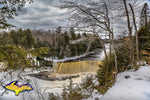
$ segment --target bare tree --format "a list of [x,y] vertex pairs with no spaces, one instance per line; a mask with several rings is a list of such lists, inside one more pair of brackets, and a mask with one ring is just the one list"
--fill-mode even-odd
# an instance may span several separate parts
[[128,1],[124,0],[123,1],[124,6],[127,19],[128,26],[129,36],[130,42],[129,40],[130,44],[130,65],[133,66],[134,59],[134,55],[133,44],[132,29],[131,24],[130,17],[128,9],[127,2]]
[[8,24],[7,21],[9,19],[14,18],[14,16],[18,15],[18,11],[21,11],[22,7],[26,4],[26,2],[32,3],[34,1],[32,0],[0,0],[0,29],[4,29],[13,25]]
[[[69,9],[69,10],[72,14],[71,18],[70,19],[74,21],[76,26],[77,27],[82,26],[86,26],[86,28],[91,29],[93,25],[97,27],[95,28],[101,27],[101,29],[105,29],[104,28],[101,24],[103,23],[103,26],[105,22],[101,20],[102,15],[100,16],[98,15],[103,14],[105,13],[102,12],[102,8],[98,7],[101,6],[102,6],[99,2],[98,5],[94,2],[91,2],[87,0],[79,2],[68,1],[66,0],[62,0],[62,3],[61,8],[65,8]],[[100,40],[101,42],[103,45],[104,52],[106,57],[107,57],[106,49],[104,44],[103,41],[101,41],[101,38]],[[95,6],[97,8],[95,8],[91,6]],[[98,33],[97,35],[99,35]]]
[[[107,58],[108,54],[107,56],[106,48],[104,43],[100,37],[104,32],[109,34],[108,35],[110,44],[110,53],[111,55],[112,51],[115,56],[115,63],[116,71],[118,71],[117,64],[117,57],[114,46],[114,40],[113,23],[113,17],[110,15],[112,14],[111,12],[117,8],[114,6],[110,6],[113,2],[114,4],[117,2],[113,1],[101,0],[96,1],[86,0],[79,2],[72,1],[62,0],[62,3],[61,8],[65,8],[69,9],[69,10],[72,14],[71,19],[73,19],[73,21],[76,21],[75,25],[86,25],[88,29],[92,29],[95,31],[91,32],[95,34],[95,36],[99,37],[99,40],[103,47],[104,52],[107,60],[108,56]],[[94,26],[94,30],[93,28]],[[101,29],[101,33],[100,31]],[[102,34],[99,34],[100,33]]]
[[131,4],[129,2],[129,6],[130,6],[133,18],[133,22],[135,31],[136,39],[136,51],[137,59],[139,62],[139,48],[138,35],[137,27],[136,22],[135,13],[133,8]]
[[[138,6],[136,5],[131,5],[132,4],[141,3],[137,0],[131,0],[133,1],[127,0],[92,0],[94,1],[88,0],[73,1],[67,0],[62,0],[62,3],[60,7],[61,8],[69,9],[67,10],[70,11],[71,16],[70,18],[72,22],[74,25],[79,26],[85,26],[87,30],[88,29],[90,30],[94,28],[94,32],[95,36],[100,37],[105,33],[107,33],[104,35],[108,35],[110,44],[110,54],[113,53],[115,57],[115,63],[116,71],[118,71],[117,64],[118,66],[117,59],[117,55],[115,50],[114,37],[114,33],[116,33],[113,28],[115,23],[112,21],[116,21],[116,16],[117,16],[121,15],[120,11],[124,10],[125,11],[122,17],[122,19],[126,17],[127,21],[127,27],[129,38],[130,60],[130,65],[133,66],[134,62],[134,49],[133,36],[132,25],[134,25],[135,32],[136,36],[136,45],[137,57],[139,60],[138,42],[137,26],[138,22],[136,22],[136,18],[135,13],[133,7]],[[103,46],[104,52],[107,59],[108,57],[104,43],[101,38],[99,38],[100,42]],[[127,5],[129,4],[130,2],[130,5]],[[132,18],[131,16],[132,13]],[[130,6],[130,10],[129,8]],[[124,15],[125,13],[125,17]],[[118,22],[117,24],[119,24]],[[122,5],[119,5],[120,4]],[[117,12],[119,13],[116,13]],[[134,20],[131,20],[132,19]]]
[[[138,12],[140,11],[142,6],[143,6],[144,2],[146,2],[145,0],[141,1],[143,0],[130,0],[132,1],[128,0],[121,0],[123,1],[122,5],[123,3],[123,8],[125,11],[125,15],[127,19],[128,33],[129,31],[128,35],[129,33],[129,40],[130,56],[130,64],[132,67],[135,61],[134,60],[135,55],[134,54],[134,47],[133,36],[133,32],[136,32],[135,33],[136,41],[135,45],[136,49],[137,61],[139,61],[139,50],[138,35],[138,25],[141,23],[136,19],[140,17],[139,13],[135,12],[138,11]],[[133,26],[135,30],[133,31],[132,28]],[[147,20],[146,18],[145,20]]]

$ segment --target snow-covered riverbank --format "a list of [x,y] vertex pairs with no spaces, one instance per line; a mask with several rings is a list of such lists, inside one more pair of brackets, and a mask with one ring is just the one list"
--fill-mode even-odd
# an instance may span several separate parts
[[[107,91],[103,96],[101,95],[93,94],[94,97],[99,98],[99,100],[150,100],[150,65],[145,65],[147,66],[142,66],[136,71],[129,71],[123,72],[119,74],[118,73],[117,80],[114,86]],[[90,98],[87,100],[94,100],[96,99]],[[128,76],[128,78],[125,78],[125,76]]]
[[[95,100],[95,98],[99,98],[99,100],[150,100],[150,65],[145,65],[147,66],[142,66],[136,71],[128,71],[118,74],[117,79],[115,85],[106,92],[103,96],[97,93],[97,94],[92,93],[94,94],[87,100]],[[29,93],[22,93],[18,96],[15,96],[13,92],[11,92],[7,91],[3,96],[0,96],[0,100],[23,100],[23,97],[26,97],[25,100],[30,100],[29,96],[34,99],[39,100],[43,97],[39,96],[38,95],[37,90],[41,92],[45,97],[47,96],[43,93],[50,92],[61,94],[62,90],[64,84],[69,84],[69,80],[63,81],[47,81],[38,79],[33,77],[27,76],[26,75],[28,73],[22,73],[23,77],[25,74],[25,77],[30,80],[30,82],[33,86],[35,89]],[[79,83],[83,77],[82,75],[81,77],[73,79],[74,83]],[[5,84],[10,82],[11,80],[8,74],[7,76],[4,80]],[[0,89],[0,93],[4,92],[4,90],[1,86]],[[1,80],[5,73],[1,73]],[[15,76],[13,78],[12,80],[17,80],[17,77]],[[125,76],[128,76],[128,78],[125,78]],[[16,74],[14,72],[13,76],[14,75]],[[47,99],[45,98],[45,100],[49,100]],[[21,82],[20,84],[22,84]]]
[[[46,71],[50,71],[50,69],[49,68],[45,69],[46,68],[41,68],[37,70],[27,69],[26,68],[24,72],[20,71],[13,72],[11,76],[8,72],[1,72],[0,75],[0,82],[1,84],[1,81],[3,86],[11,82],[12,81],[17,81],[15,80],[19,81],[18,85],[26,84],[28,82],[32,85],[34,90],[30,92],[28,92],[20,93],[19,96],[15,96],[15,94],[14,93],[9,91],[5,91],[5,90],[1,85],[0,88],[0,100],[48,100],[48,96],[47,93],[52,93],[61,95],[62,91],[64,85],[68,85],[70,82],[70,80],[69,79],[61,81],[48,81],[39,79],[34,77],[28,76],[28,74],[37,73],[43,71],[43,72]],[[84,74],[83,76],[81,73],[80,77],[75,78],[71,79],[73,80],[73,83],[77,83],[81,82],[82,78],[83,78],[87,75]],[[44,96],[44,99],[41,97]],[[18,77],[20,76],[21,78]]]

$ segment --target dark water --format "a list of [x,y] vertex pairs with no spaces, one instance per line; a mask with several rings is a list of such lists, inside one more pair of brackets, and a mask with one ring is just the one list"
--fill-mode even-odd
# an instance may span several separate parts
[[[92,52],[90,53],[85,56],[79,58],[73,59],[62,61],[63,62],[71,62],[84,61],[102,61],[104,58],[105,57],[104,52],[103,50],[98,50],[100,51]],[[109,51],[109,44],[107,44],[105,45],[106,49],[107,54]]]
[[[104,59],[105,55],[104,56],[104,52],[102,49],[94,52],[91,52],[86,55],[82,55],[78,56],[70,57],[62,59],[52,59],[51,57],[47,58],[43,58],[47,61],[60,62],[71,62],[86,61],[102,61]],[[107,44],[105,45],[106,49],[107,54],[109,51],[109,44]]]
[[93,52],[85,56],[79,58],[67,60],[63,61],[65,62],[72,62],[85,61],[101,61],[103,57],[103,51],[101,50],[102,51]]

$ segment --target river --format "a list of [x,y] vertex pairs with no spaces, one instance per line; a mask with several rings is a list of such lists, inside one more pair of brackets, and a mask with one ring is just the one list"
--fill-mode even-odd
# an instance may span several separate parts
[[[44,59],[46,60],[56,62],[71,62],[84,61],[101,61],[105,56],[104,51],[103,50],[99,50],[95,52],[91,52],[86,55],[82,55],[73,57],[70,57],[62,59],[53,59],[52,61],[51,57],[47,58]],[[106,49],[107,54],[109,51],[109,44],[107,44],[105,45]]]
[[[42,71],[49,71],[52,69],[48,68],[41,68],[39,69],[37,71],[37,69],[33,71],[32,69],[25,69],[25,71],[20,73],[20,75],[22,78],[23,79],[28,79],[33,87],[34,87],[34,90],[29,93],[21,93],[21,95],[17,96],[15,96],[13,92],[8,92],[10,91],[5,92],[3,96],[0,96],[0,100],[24,100],[24,96],[25,98],[25,100],[30,100],[32,97],[32,99],[37,100],[39,99],[40,100],[39,91],[44,97],[46,93],[51,93],[60,94],[62,93],[63,85],[68,85],[70,80],[56,81],[48,81],[44,80],[29,76],[28,74],[33,74],[38,73]],[[101,61],[104,57],[105,56],[103,51],[102,50],[100,51],[91,53],[85,56],[81,56],[69,58],[62,59],[60,60],[56,60],[55,58],[54,62],[67,62],[88,61],[93,61],[93,60],[97,61]],[[0,73],[1,78],[0,76],[1,83],[3,80],[3,85],[10,83],[11,81],[18,80],[18,72],[14,72],[12,77],[10,78],[11,77],[7,75],[2,72],[3,73]],[[76,78],[73,78],[73,83],[77,83],[81,82],[84,77],[86,77],[87,74],[80,73],[80,76]],[[5,91],[3,87],[0,87],[0,94]],[[109,49],[109,45],[106,45],[106,50],[108,53]],[[21,82],[20,84],[22,84]],[[31,98],[29,98],[30,96]],[[42,96],[41,97],[42,99]]]

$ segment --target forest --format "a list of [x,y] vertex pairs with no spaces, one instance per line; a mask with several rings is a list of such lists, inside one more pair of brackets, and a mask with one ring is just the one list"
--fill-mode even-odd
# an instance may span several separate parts
[[[10,77],[12,81],[12,74],[18,71],[22,71],[17,75],[17,79],[24,82],[23,78],[24,76],[20,74],[25,72],[26,69],[35,69],[38,73],[37,77],[43,77],[43,79],[53,79],[57,78],[62,77],[61,83],[63,79],[66,79],[66,77],[70,80],[68,85],[61,85],[61,94],[49,93],[50,92],[45,93],[46,88],[44,92],[38,92],[40,91],[39,87],[34,84],[38,95],[36,100],[120,100],[120,98],[114,99],[116,98],[107,99],[113,97],[110,93],[114,95],[111,90],[117,85],[125,79],[125,80],[130,82],[134,75],[139,77],[134,80],[139,82],[144,80],[139,78],[141,74],[137,72],[143,68],[141,72],[145,76],[142,78],[149,78],[149,71],[144,71],[149,70],[150,58],[150,16],[149,1],[145,0],[85,0],[61,0],[53,7],[66,11],[69,17],[68,19],[71,24],[68,29],[58,25],[58,27],[54,29],[32,29],[28,28],[12,29],[13,25],[9,23],[8,19],[15,19],[15,16],[19,16],[18,12],[22,12],[22,10],[27,4],[30,5],[34,4],[34,1],[30,0],[1,0],[0,5],[0,72],[5,73],[10,73],[2,77],[0,82],[1,86],[0,87],[4,85],[5,81],[5,77]],[[77,70],[72,68],[71,63],[64,60],[75,57],[79,60],[72,60],[72,64],[75,62],[80,62],[75,64],[80,71],[84,67],[88,68],[87,64],[83,64],[86,62],[79,61],[82,57],[89,57],[90,60],[85,59],[89,65],[91,58],[94,56],[102,56],[104,59],[96,61],[100,61],[99,68],[94,74],[89,72],[86,73],[86,77],[81,79],[82,82],[74,83],[74,78],[79,77],[85,74],[85,73],[80,72],[75,75],[68,74],[68,76],[63,75],[58,73],[57,72],[63,69],[63,65],[67,63],[71,70]],[[129,99],[123,98],[127,95],[123,93],[122,100],[128,100],[137,99],[136,95],[132,98],[129,94]],[[32,83],[39,83],[37,82],[30,82],[34,80],[25,78],[25,82]],[[31,98],[28,100],[34,100],[35,96],[27,95]],[[58,69],[55,71],[53,70],[56,69],[54,64],[57,64]],[[63,59],[63,61],[58,62],[54,62],[54,61]],[[94,54],[100,51],[100,55]],[[4,95],[6,91],[0,94],[0,95]],[[34,75],[37,73],[28,72]],[[45,60],[45,58],[50,58],[50,60]],[[96,65],[93,61],[93,69],[95,65]],[[124,75],[122,79],[120,79],[121,75]],[[7,29],[11,29],[8,31],[3,31]],[[133,88],[134,84],[130,83]],[[138,88],[134,88],[132,92]],[[137,75],[133,74],[130,73],[137,73]],[[22,95],[23,99],[26,96]],[[145,86],[143,82],[141,85]],[[36,62],[41,64],[35,64]],[[27,76],[31,76],[28,73]],[[117,93],[117,89],[114,93]],[[147,100],[150,100],[149,96]],[[52,68],[54,67],[54,69],[47,69]],[[127,73],[125,75],[122,73]],[[93,97],[96,95],[98,97]],[[85,65],[82,67],[81,65]],[[45,68],[44,70],[41,68]],[[126,89],[129,87],[125,87]]]
[[[21,50],[21,49],[25,51],[23,52],[30,53],[35,56],[40,60],[41,58],[41,60],[45,57],[50,57],[54,59],[56,58],[61,59],[65,58],[66,57],[70,57],[82,55],[86,53],[94,51],[102,48],[100,44],[99,45],[98,40],[94,35],[90,34],[83,33],[82,35],[78,34],[76,35],[73,28],[72,29],[71,27],[69,32],[65,31],[66,32],[61,32],[61,27],[58,27],[54,33],[51,33],[51,31],[47,31],[37,30],[31,31],[30,29],[24,30],[20,29],[16,31],[13,30],[8,33],[4,32],[0,34],[0,42],[1,48],[3,48],[6,53],[7,54],[3,55],[2,53],[1,58],[5,58],[2,56],[9,55],[11,55],[8,53],[12,51],[10,51],[5,50],[8,48],[18,48],[20,51],[16,51],[13,53],[17,53],[21,51]],[[93,37],[95,37],[95,40],[90,43],[89,41],[88,38],[92,36]],[[75,40],[78,42],[72,43]],[[14,59],[15,62],[17,58],[15,60],[13,57],[10,59]],[[23,58],[23,60],[29,60],[24,58]],[[88,46],[90,46],[89,50],[88,51]],[[3,51],[0,52],[3,53]],[[22,55],[17,55],[20,56]],[[46,38],[48,39],[45,39]],[[44,64],[43,65],[44,67]]]

